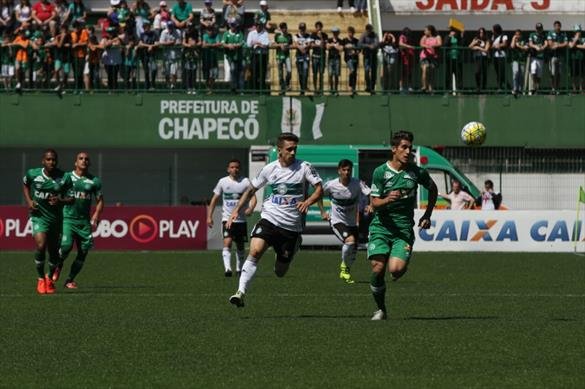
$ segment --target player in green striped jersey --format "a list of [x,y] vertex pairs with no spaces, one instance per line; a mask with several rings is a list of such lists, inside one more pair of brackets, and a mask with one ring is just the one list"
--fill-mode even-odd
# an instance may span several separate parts
[[372,320],[381,320],[386,319],[385,293],[386,287],[384,277],[387,269],[392,275],[394,281],[406,273],[415,238],[413,227],[414,210],[417,205],[417,191],[419,183],[429,191],[428,204],[425,212],[419,221],[418,226],[423,229],[428,229],[431,225],[430,219],[438,194],[437,188],[428,172],[412,163],[412,147],[413,137],[412,133],[405,131],[399,131],[392,136],[391,143],[392,156],[390,160],[381,165],[374,170],[371,191],[371,204],[376,212],[369,227],[368,257],[372,266],[372,274],[370,287],[379,310],[374,313]]
[[[89,251],[93,246],[92,229],[98,225],[99,219],[104,207],[104,203],[101,180],[89,172],[90,160],[89,154],[85,152],[79,152],[76,157],[73,171],[66,173],[67,179],[71,183],[67,193],[67,199],[63,211],[63,231],[60,250],[61,258],[59,270],[54,273],[53,281],[57,280],[64,261],[72,250],[74,242],[77,246],[77,256],[71,265],[70,272],[65,282],[65,287],[69,289],[77,289],[77,283],[73,280],[81,270]],[[96,204],[95,211],[90,212],[94,198]]]
[[[23,179],[23,194],[28,207],[32,226],[32,233],[36,245],[35,258],[36,269],[38,274],[37,289],[38,294],[51,294],[55,292],[52,276],[59,263],[59,242],[62,229],[62,223],[63,193],[68,185],[63,171],[58,168],[58,156],[56,150],[48,149],[43,153],[42,167],[29,169]],[[45,274],[45,261],[47,250],[49,254],[49,274]]]

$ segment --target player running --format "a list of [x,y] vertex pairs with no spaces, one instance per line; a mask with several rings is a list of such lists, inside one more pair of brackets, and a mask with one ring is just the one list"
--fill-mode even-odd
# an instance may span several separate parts
[[[89,251],[93,246],[92,229],[98,225],[100,216],[104,207],[104,201],[102,193],[102,184],[100,179],[89,172],[90,160],[89,154],[85,152],[79,152],[76,157],[73,171],[66,173],[68,179],[71,183],[67,193],[67,199],[63,211],[64,218],[60,252],[61,259],[58,270],[53,275],[53,282],[57,281],[64,262],[71,251],[75,242],[77,246],[77,256],[71,265],[70,272],[65,282],[65,287],[69,289],[77,289],[75,278],[81,270]],[[93,198],[97,202],[93,215],[91,211]]]
[[411,163],[413,134],[406,131],[399,131],[392,136],[391,143],[391,159],[375,169],[373,173],[371,199],[374,210],[374,216],[369,228],[368,257],[372,264],[371,290],[378,309],[373,315],[372,320],[383,320],[387,318],[385,299],[386,284],[384,278],[387,267],[395,282],[406,273],[415,237],[413,227],[414,209],[417,205],[417,191],[419,183],[429,191],[428,204],[425,212],[419,221],[418,226],[423,229],[428,229],[431,225],[430,218],[437,199],[437,188],[427,171]]
[[[59,241],[62,229],[62,219],[63,199],[62,195],[66,187],[64,172],[58,168],[58,155],[54,149],[48,149],[43,153],[42,167],[29,169],[23,179],[23,194],[28,207],[32,225],[32,233],[36,245],[35,258],[36,269],[38,274],[37,289],[38,294],[52,294],[56,292],[52,278],[53,274],[59,263]],[[46,250],[49,254],[49,273],[45,275],[45,268]]]
[[[338,164],[338,178],[326,182],[323,189],[324,196],[329,196],[331,201],[331,213],[329,214],[324,210],[322,198],[318,202],[323,220],[328,220],[334,234],[343,244],[341,252],[341,260],[339,277],[349,283],[354,283],[350,271],[351,267],[355,260],[356,256],[359,233],[357,224],[358,206],[363,196],[368,197],[371,191],[366,185],[356,178],[352,177],[353,163],[347,159],[341,159]],[[366,213],[371,213],[371,208],[368,204],[366,208]]]
[[[261,213],[261,219],[254,227],[252,231],[249,254],[243,266],[238,289],[234,295],[230,297],[229,302],[238,307],[244,307],[244,297],[257,269],[258,262],[267,249],[272,246],[276,254],[276,260],[274,270],[277,277],[283,277],[286,273],[301,242],[301,233],[304,223],[305,215],[310,205],[314,204],[322,195],[322,181],[315,169],[307,162],[295,158],[299,138],[291,133],[282,133],[278,138],[277,143],[278,159],[266,165],[252,181],[250,186],[240,200],[226,224],[227,229],[238,217],[240,211],[259,188],[268,185],[269,196],[264,200]],[[316,190],[307,198],[308,184],[312,185]]]
[[236,271],[238,276],[240,275],[242,266],[245,260],[245,256],[244,245],[247,240],[247,228],[246,217],[252,214],[257,202],[256,196],[251,197],[249,203],[245,205],[246,208],[241,210],[237,217],[233,222],[230,229],[226,228],[226,224],[233,210],[237,205],[239,200],[250,185],[249,179],[240,176],[240,171],[241,163],[238,159],[233,159],[228,162],[227,170],[228,176],[221,178],[218,182],[213,191],[213,196],[210,202],[208,209],[207,223],[210,228],[213,227],[213,213],[221,195],[222,197],[222,224],[223,246],[222,255],[224,266],[224,274],[227,278],[232,276],[231,257],[231,249],[232,241],[236,242]]

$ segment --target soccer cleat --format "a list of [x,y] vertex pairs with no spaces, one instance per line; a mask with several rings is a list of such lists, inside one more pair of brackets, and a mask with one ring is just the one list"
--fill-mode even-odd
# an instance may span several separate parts
[[244,307],[244,293],[237,291],[236,293],[229,298],[229,302],[239,308]]
[[226,270],[224,274],[225,277],[232,277],[232,270]]
[[48,277],[48,274],[45,278],[45,293],[48,294],[54,294],[56,290],[53,282],[51,278]]
[[371,320],[376,321],[381,320],[385,320],[387,319],[387,315],[385,311],[381,310],[375,311],[372,317]]
[[350,272],[350,270],[343,262],[340,266],[340,271],[339,278],[344,280],[346,283],[351,284],[355,283],[355,282],[352,278]]
[[46,292],[45,279],[43,278],[38,278],[37,284],[37,288],[36,289],[38,294],[45,294]]
[[60,273],[62,269],[63,265],[61,264],[55,268],[55,269],[52,276],[52,280],[54,283],[57,282],[60,276]]
[[78,287],[77,283],[74,281],[66,281],[66,283],[64,285],[65,288],[70,289],[77,289]]

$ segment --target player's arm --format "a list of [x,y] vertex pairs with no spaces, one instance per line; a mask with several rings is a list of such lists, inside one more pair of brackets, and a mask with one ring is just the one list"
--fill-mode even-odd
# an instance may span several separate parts
[[315,203],[321,198],[322,198],[323,191],[323,187],[321,182],[318,182],[313,185],[315,189],[311,196],[305,200],[298,203],[296,207],[302,213],[306,213],[311,205]]
[[38,203],[31,198],[30,192],[30,188],[25,181],[23,185],[23,194],[29,210],[36,210],[38,207]]
[[251,197],[247,207],[244,213],[247,217],[248,216],[252,214],[257,204],[257,197],[255,194],[251,196]]
[[96,207],[94,212],[90,220],[91,225],[92,227],[96,227],[99,223],[100,217],[103,211],[105,203],[104,200],[103,195],[100,194],[96,199]]
[[431,221],[430,219],[438,197],[438,190],[436,185],[433,180],[429,176],[429,181],[428,186],[425,186],[428,191],[428,202],[426,210],[422,216],[419,221],[418,226],[423,229],[427,229],[431,227]]
[[243,194],[235,208],[233,210],[229,218],[226,223],[226,227],[227,229],[231,228],[232,222],[237,219],[241,209],[246,205],[253,195],[255,198],[255,194],[257,190],[253,185],[250,185],[246,191]]
[[322,220],[328,220],[330,219],[330,215],[325,211],[323,201],[323,197],[322,197],[318,199],[317,203],[320,210],[320,212]]
[[219,199],[219,195],[215,193],[214,193],[208,207],[207,214],[207,223],[210,228],[213,227],[213,213]]

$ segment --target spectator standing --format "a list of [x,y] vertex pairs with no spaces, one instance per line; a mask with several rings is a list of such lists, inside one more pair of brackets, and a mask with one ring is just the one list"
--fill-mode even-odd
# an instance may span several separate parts
[[216,28],[212,28],[205,31],[202,36],[202,47],[203,77],[206,81],[207,91],[208,96],[213,92],[215,81],[217,79],[219,71],[218,65],[219,49],[221,46],[221,41]]
[[174,23],[177,29],[182,30],[186,28],[192,21],[193,17],[193,13],[192,6],[184,0],[180,0],[172,7],[171,14],[171,19]]
[[67,24],[62,24],[60,27],[60,31],[56,38],[54,49],[55,76],[57,83],[55,90],[58,92],[67,87],[68,78],[71,70],[72,54],[71,50],[72,46],[71,36]]
[[256,23],[255,30],[253,30],[248,34],[247,41],[247,45],[252,51],[252,89],[255,91],[265,91],[266,89],[265,82],[268,63],[268,50],[270,43],[268,33],[262,23]]
[[347,31],[348,35],[343,41],[344,47],[344,59],[348,68],[348,81],[352,96],[355,96],[357,87],[357,71],[359,63],[359,40],[355,36],[355,29],[353,26],[349,26]]
[[526,40],[523,38],[521,30],[517,29],[512,38],[509,54],[512,62],[512,95],[517,96],[524,88],[524,80],[526,68],[527,55],[529,49]]
[[21,28],[18,33],[17,37],[12,41],[11,45],[14,49],[15,53],[15,64],[14,69],[16,76],[17,83],[15,87],[16,91],[20,91],[24,85],[25,77],[26,72],[29,67],[29,52],[30,40],[27,35],[27,29]]
[[363,15],[366,16],[368,11],[367,2],[367,0],[356,0],[356,9],[357,7],[356,13],[359,17],[359,15]]
[[344,40],[340,38],[340,29],[337,27],[333,27],[331,31],[332,33],[332,37],[328,39],[328,43],[327,46],[329,50],[328,61],[329,84],[331,93],[333,95],[339,95],[339,80],[341,69],[341,54],[344,49]]
[[473,56],[475,64],[475,74],[476,92],[479,93],[486,90],[487,86],[487,72],[488,54],[490,49],[490,45],[485,28],[481,27],[478,31],[478,35],[473,39],[469,46],[473,52]]
[[[375,94],[376,79],[378,68],[377,57],[378,49],[380,44],[378,36],[374,30],[373,25],[367,23],[366,30],[360,38],[359,43],[360,48],[361,48],[364,60],[364,69],[365,75],[366,91],[373,95]],[[359,6],[358,11],[359,13]]]
[[180,53],[178,46],[182,41],[182,35],[180,30],[178,29],[173,21],[168,21],[165,26],[165,28],[161,33],[159,40],[159,43],[163,51],[164,72],[167,88],[172,90],[175,89],[177,78]]
[[226,58],[229,64],[230,74],[230,79],[231,91],[234,93],[243,91],[244,87],[244,77],[243,60],[244,40],[243,33],[238,28],[238,23],[232,22],[229,26],[229,30],[224,33],[222,41],[223,41],[223,46]]
[[292,67],[290,55],[290,49],[293,44],[293,37],[288,31],[288,25],[284,22],[279,23],[279,31],[275,33],[274,40],[274,45],[276,48],[277,63],[281,93],[279,94],[284,95],[290,88],[290,84],[292,72]]
[[139,39],[144,30],[143,25],[145,21],[149,19],[152,11],[150,5],[144,0],[136,0],[134,4],[133,4],[131,8],[131,12],[134,17],[136,26],[136,35]]
[[57,20],[57,14],[56,10],[55,5],[48,0],[39,0],[32,8],[32,17],[35,22],[40,26],[48,26],[51,24],[55,24]]
[[99,65],[102,52],[94,27],[90,27],[88,30],[89,36],[87,50],[86,65],[84,71],[84,82],[86,91],[99,88],[101,82]]
[[107,74],[107,83],[110,93],[113,91],[118,89],[118,79],[121,63],[122,65],[122,42],[118,35],[118,27],[111,26],[106,29],[106,36],[101,40],[100,45],[103,50],[102,61]]
[[413,40],[412,42],[411,30],[406,26],[399,37],[399,46],[400,50],[401,66],[399,86],[402,93],[413,91],[413,84],[412,80],[413,76],[415,60],[415,48]]
[[294,37],[294,41],[296,49],[296,62],[300,88],[300,94],[304,95],[308,86],[309,60],[309,52],[311,45],[311,36],[306,32],[306,23],[301,22],[298,27],[298,33]]
[[27,28],[33,20],[32,8],[29,0],[20,0],[19,4],[14,8],[16,23],[16,28],[20,27]]
[[138,43],[138,54],[143,67],[145,82],[145,90],[154,90],[156,79],[158,69],[156,61],[156,53],[158,38],[156,33],[152,30],[150,21],[147,19],[143,21],[143,30]]
[[445,39],[444,46],[446,49],[446,55],[445,62],[446,66],[445,79],[445,90],[448,91],[450,90],[454,92],[462,88],[462,75],[463,71],[462,50],[462,39],[460,31],[453,27],[450,26],[449,33]]
[[0,0],[0,37],[2,37],[4,32],[8,32],[11,33],[15,27],[15,14],[13,0]]
[[532,86],[530,94],[535,94],[540,88],[540,83],[542,76],[544,64],[545,51],[548,46],[548,41],[544,32],[542,23],[537,23],[535,27],[536,31],[530,34],[528,43],[530,50],[531,61],[530,62],[530,72],[532,79]]
[[89,40],[89,32],[84,28],[84,24],[82,20],[75,20],[73,23],[73,30],[71,33],[71,39],[73,62],[73,68],[75,88],[78,91],[82,91],[84,87],[83,73],[85,68],[85,64],[87,52],[87,47]]
[[216,28],[216,16],[215,11],[212,7],[212,0],[204,0],[204,7],[200,14],[200,22],[202,34],[205,29]]
[[442,45],[442,40],[433,25],[427,25],[421,38],[420,42],[421,50],[420,54],[421,66],[421,81],[422,91],[428,93],[433,93],[433,87],[435,72],[438,66],[438,50]]
[[254,17],[254,23],[259,23],[263,24],[265,29],[268,31],[272,30],[271,29],[270,20],[271,22],[271,15],[269,11],[268,10],[268,5],[266,0],[262,0],[258,3],[260,8],[256,13]]
[[484,183],[484,189],[481,194],[476,200],[476,204],[481,204],[481,210],[495,210],[499,209],[502,201],[502,197],[500,193],[495,193],[493,186],[493,182],[490,180],[486,180]]
[[12,43],[10,39],[10,34],[8,30],[4,30],[0,36],[0,77],[2,80],[5,90],[11,89],[12,85],[12,80],[14,76],[14,63]]
[[242,0],[232,0],[224,4],[224,20],[228,25],[233,22],[237,23],[238,26],[242,27],[243,25],[245,12],[245,8]]
[[135,36],[133,31],[133,33],[126,35],[124,45],[123,76],[125,86],[126,90],[132,90],[136,91],[138,86],[136,77],[138,61],[137,49],[137,40]]
[[187,94],[196,94],[196,76],[199,58],[199,48],[201,45],[198,28],[193,24],[188,27],[183,40],[183,80],[185,89]]
[[569,43],[570,55],[570,67],[572,82],[573,92],[583,92],[585,85],[585,36],[583,36],[580,25],[576,24],[573,29],[574,31],[574,35]]
[[551,56],[549,64],[549,69],[551,74],[552,94],[558,94],[559,92],[562,73],[563,65],[567,52],[566,50],[568,46],[568,38],[566,33],[561,30],[561,21],[554,21],[554,30],[549,32],[547,36],[548,47],[551,51]]
[[460,182],[456,180],[452,180],[451,184],[453,189],[447,194],[443,194],[439,193],[438,195],[450,203],[449,209],[454,210],[463,210],[468,209],[474,204],[475,200],[470,194],[462,190]]
[[311,45],[312,49],[311,54],[312,71],[313,79],[313,87],[315,94],[321,94],[323,90],[323,75],[325,70],[326,58],[326,50],[328,38],[327,34],[323,30],[323,25],[321,21],[317,21],[315,24],[315,30],[311,35]]
[[[356,12],[355,5],[355,0],[348,0],[348,5],[350,8],[350,13],[352,13],[352,14]],[[337,12],[341,13],[344,1],[342,0],[337,0]]]
[[383,69],[382,88],[385,94],[397,88],[397,72],[400,52],[398,45],[398,41],[394,35],[390,32],[384,32],[383,39],[380,45],[383,56]]
[[506,68],[508,41],[508,37],[504,34],[500,24],[495,24],[492,28],[491,48],[493,52],[494,70],[495,68],[496,79],[497,93],[501,93],[506,87]]

